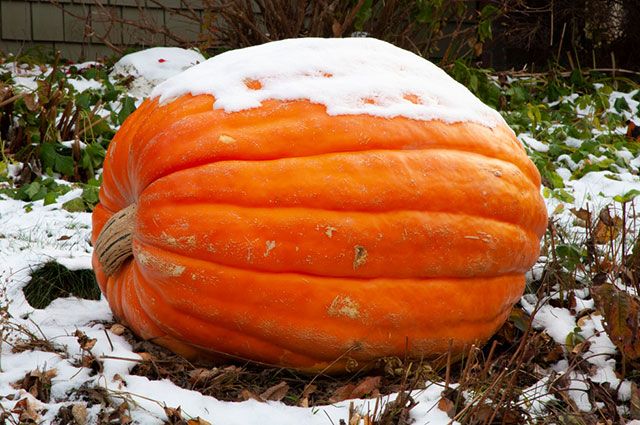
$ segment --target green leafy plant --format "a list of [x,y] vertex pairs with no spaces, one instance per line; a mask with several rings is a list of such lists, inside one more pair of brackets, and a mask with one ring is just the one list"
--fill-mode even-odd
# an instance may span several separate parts
[[[9,78],[0,89],[0,102],[6,103],[1,115],[0,136],[5,143],[6,150],[14,159],[27,165],[31,171],[22,183],[28,183],[42,172],[51,175],[56,174],[70,181],[85,182],[95,177],[96,172],[101,166],[106,148],[116,129],[135,108],[135,103],[131,97],[125,95],[125,88],[112,84],[104,67],[86,67],[79,69],[73,66],[65,66],[57,56],[51,65],[41,65],[45,71],[35,78],[37,87],[32,91],[17,88]],[[102,84],[100,89],[91,88],[78,93],[72,80],[97,80]]]

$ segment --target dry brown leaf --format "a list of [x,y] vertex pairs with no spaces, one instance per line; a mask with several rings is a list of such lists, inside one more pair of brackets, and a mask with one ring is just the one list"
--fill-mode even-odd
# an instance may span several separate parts
[[92,339],[88,339],[86,342],[81,345],[81,347],[83,350],[90,351],[95,345],[97,341],[97,339],[93,338]]
[[312,384],[311,385],[307,385],[302,392],[300,401],[298,405],[301,407],[309,407],[309,396],[317,390],[317,386]]
[[[618,216],[610,217],[606,220],[602,220],[602,218],[597,222],[595,228],[593,232],[593,239],[596,244],[607,244],[616,239],[620,233],[622,229],[623,224],[623,220]],[[602,217],[602,212],[599,216]]]
[[135,354],[137,354],[139,355],[142,361],[154,361],[155,359],[155,357],[151,354],[147,352],[139,352]]
[[455,414],[455,404],[450,400],[448,398],[442,397],[438,402],[438,409],[446,413],[449,418],[454,418]]
[[578,327],[584,328],[587,324],[588,322],[593,320],[593,319],[590,313],[579,318],[576,323]]
[[22,389],[28,392],[35,398],[43,402],[48,403],[50,400],[50,395],[51,381],[57,374],[57,370],[55,368],[44,371],[40,370],[34,370],[26,374],[22,380],[12,384],[13,387],[17,389]]
[[85,405],[83,404],[74,404],[71,409],[71,412],[74,419],[76,421],[77,425],[85,425],[87,422],[88,413]]
[[577,344],[572,348],[571,352],[575,355],[579,355],[587,352],[590,346],[591,346],[591,342],[587,340]]
[[39,415],[33,403],[28,398],[24,398],[17,401],[11,411],[13,413],[18,414],[20,422],[25,422],[30,421],[37,422],[39,418]]
[[361,398],[367,395],[374,397],[379,395],[379,390],[381,382],[381,376],[376,376],[374,377],[367,377],[360,381],[357,385],[352,391],[349,398]]
[[94,347],[97,341],[97,339],[87,337],[87,335],[83,332],[79,330],[76,330],[74,334],[82,350],[89,351]]
[[260,394],[260,398],[266,401],[281,401],[285,397],[288,392],[290,387],[286,382],[283,381],[271,387],[266,390]]
[[362,418],[360,414],[356,412],[352,412],[354,413],[350,414],[349,421],[349,425],[360,425],[360,422]]
[[131,417],[127,413],[129,409],[128,403],[125,401],[120,404],[115,412],[109,416],[118,421],[117,423],[125,425],[130,424],[132,421]]
[[476,42],[473,47],[475,55],[478,56],[482,55],[483,49],[483,43],[481,42]]
[[219,374],[219,370],[216,368],[211,369],[201,368],[196,368],[189,372],[189,380],[192,385],[194,385],[198,383],[205,382]]
[[489,423],[490,418],[494,416],[494,412],[497,407],[493,407],[486,404],[483,404],[473,409],[472,418],[472,423]]
[[604,225],[611,227],[615,225],[609,209],[609,207],[606,207],[602,209],[598,215],[599,220],[603,222]]
[[332,31],[335,37],[340,37],[342,34],[342,27],[339,22],[335,21],[334,21],[332,25]]
[[367,377],[363,379],[357,384],[347,384],[336,389],[329,400],[332,403],[341,401],[352,398],[361,398],[367,395],[374,397],[379,395],[379,390],[381,379],[380,375],[375,377]]
[[579,219],[588,224],[591,220],[591,213],[588,209],[580,208],[582,209],[571,208],[570,211],[572,213]]
[[610,339],[627,358],[634,360],[640,358],[640,333],[639,324],[640,302],[626,291],[622,291],[610,284],[604,284],[593,288],[592,287],[591,292],[597,309],[602,312],[605,322],[604,326]]
[[166,407],[165,406],[164,411],[165,413],[170,424],[171,423],[179,423],[184,421],[181,411],[181,407],[180,406],[176,408]]
[[109,330],[114,334],[119,336],[125,333],[126,327],[120,324],[115,323],[117,324],[112,325]]
[[264,400],[258,395],[247,389],[243,389],[240,395],[243,400],[249,400],[251,399],[262,402],[266,401]]
[[25,105],[30,112],[34,112],[38,109],[38,105],[39,106],[34,93],[30,93],[25,95],[22,98],[25,104]]
[[212,425],[211,423],[199,417],[196,417],[198,418],[188,420],[187,423],[187,425]]
[[356,388],[355,384],[347,384],[340,387],[335,390],[329,400],[332,403],[343,401],[348,399],[352,392]]

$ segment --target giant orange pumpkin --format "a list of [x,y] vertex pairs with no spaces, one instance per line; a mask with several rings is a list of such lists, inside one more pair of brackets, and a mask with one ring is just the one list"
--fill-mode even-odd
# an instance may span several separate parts
[[504,321],[523,291],[525,271],[536,261],[547,215],[539,192],[540,176],[517,139],[501,118],[429,62],[380,41],[368,39],[328,40],[306,39],[278,42],[220,55],[161,85],[122,126],[108,149],[99,203],[93,215],[94,263],[98,281],[115,315],[141,336],[188,356],[227,356],[313,371],[339,371],[355,361],[362,365],[384,356],[432,357],[489,338]]

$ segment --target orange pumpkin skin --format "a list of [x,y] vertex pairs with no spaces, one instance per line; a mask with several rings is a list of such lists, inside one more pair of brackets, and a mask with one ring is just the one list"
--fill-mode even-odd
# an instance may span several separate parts
[[262,107],[231,113],[213,109],[213,96],[189,94],[162,106],[155,100],[145,101],[118,132],[107,153],[99,204],[93,215],[93,241],[111,215],[136,202],[132,258],[113,276],[106,277],[94,256],[97,279],[114,313],[136,333],[187,356],[228,356],[310,371],[341,371],[354,360],[363,365],[384,356],[432,357],[485,340],[499,328],[523,292],[525,271],[535,262],[547,220],[545,205],[539,194],[540,175],[511,131],[503,126],[490,128],[476,124],[351,115],[328,116],[324,106],[304,101],[264,101]]

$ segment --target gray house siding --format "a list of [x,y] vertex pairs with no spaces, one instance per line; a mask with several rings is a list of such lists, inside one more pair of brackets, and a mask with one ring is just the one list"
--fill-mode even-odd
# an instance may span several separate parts
[[[200,30],[198,23],[175,14],[163,7],[176,8],[181,6],[180,0],[58,0],[56,4],[47,1],[25,0],[0,0],[0,52],[17,54],[36,46],[41,46],[45,49],[61,51],[62,56],[71,60],[91,60],[114,53],[104,42],[104,40],[120,47],[130,45],[147,46],[176,44],[160,32],[144,31],[112,21],[110,15],[122,20],[129,20],[147,24],[157,28],[166,27],[173,33],[188,40],[196,40]],[[198,14],[202,14],[202,6],[190,0],[189,4]]]

